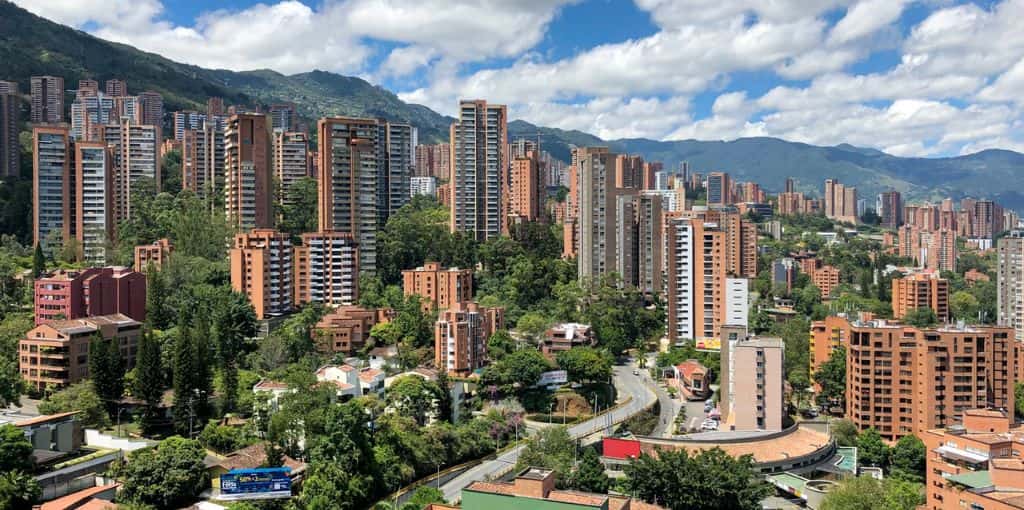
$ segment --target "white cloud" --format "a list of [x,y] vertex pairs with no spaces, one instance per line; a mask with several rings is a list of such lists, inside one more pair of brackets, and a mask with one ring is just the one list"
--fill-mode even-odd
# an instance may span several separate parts
[[829,36],[829,44],[840,44],[847,43],[874,33],[878,30],[896,21],[903,11],[906,0],[866,0],[858,3],[849,9],[845,15],[832,30]]

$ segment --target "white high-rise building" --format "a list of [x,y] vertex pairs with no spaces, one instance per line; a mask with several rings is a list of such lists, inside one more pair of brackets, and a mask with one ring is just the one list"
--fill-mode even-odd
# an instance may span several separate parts
[[999,325],[1013,327],[1018,341],[1024,340],[1024,231],[1014,230],[998,240],[997,246],[997,321]]
[[68,236],[74,225],[65,225],[65,212],[73,203],[74,182],[71,175],[73,162],[72,142],[68,128],[60,126],[52,127],[36,127],[33,132],[33,175],[35,192],[33,214],[34,243],[42,246],[43,250],[50,252],[49,240],[52,235]]
[[97,265],[106,265],[107,243],[113,241],[114,227],[114,208],[113,149],[101,142],[77,142],[75,146],[76,187],[81,196],[75,216],[77,224],[75,230],[80,243],[84,260]]
[[379,160],[383,163],[378,167],[380,188],[378,192],[379,225],[382,229],[389,218],[410,200],[410,182],[416,161],[415,148],[418,143],[418,129],[408,124],[387,122],[380,122],[379,127],[379,147],[383,152]]
[[725,283],[726,288],[725,297],[725,315],[724,324],[731,326],[739,326],[748,327],[749,307],[749,280],[745,278],[726,278]]
[[116,121],[115,114],[115,102],[113,98],[100,93],[83,95],[75,99],[71,106],[71,135],[74,140],[82,140],[93,141],[99,139],[98,131],[100,127]]
[[411,177],[410,182],[410,196],[423,195],[436,196],[436,178],[431,176],[425,177]]

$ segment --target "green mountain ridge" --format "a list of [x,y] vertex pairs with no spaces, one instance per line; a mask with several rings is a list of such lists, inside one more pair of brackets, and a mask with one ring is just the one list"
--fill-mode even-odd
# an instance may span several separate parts
[[[0,78],[18,81],[22,91],[28,93],[30,76],[45,74],[64,76],[66,87],[73,88],[79,79],[125,78],[132,93],[151,89],[163,94],[167,110],[204,109],[207,97],[222,96],[227,104],[252,104],[295,103],[302,117],[309,120],[332,115],[368,116],[412,123],[420,129],[420,140],[426,143],[446,141],[451,118],[421,105],[404,103],[395,93],[356,78],[318,70],[288,76],[271,70],[234,71],[183,64],[122,44],[110,42],[33,15],[6,0],[0,0]],[[769,191],[780,191],[786,177],[795,177],[799,189],[819,195],[825,178],[833,177],[856,187],[871,204],[878,192],[894,189],[905,193],[907,201],[965,197],[990,198],[1024,213],[1024,154],[1003,150],[988,150],[964,156],[941,158],[905,158],[847,144],[825,147],[770,138],[742,138],[730,141],[660,141],[645,139],[605,140],[581,131],[542,127],[519,120],[509,122],[510,138],[522,137],[541,140],[542,147],[560,160],[569,161],[571,147],[601,145],[617,152],[643,155],[646,160],[663,162],[666,169],[675,169],[685,160],[695,172],[728,171],[738,180],[753,180]]]

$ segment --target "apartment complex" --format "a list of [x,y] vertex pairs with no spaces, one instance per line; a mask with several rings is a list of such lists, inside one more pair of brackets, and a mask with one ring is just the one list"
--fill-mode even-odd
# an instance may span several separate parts
[[513,223],[539,221],[543,210],[543,202],[546,197],[546,188],[541,173],[536,151],[530,150],[523,155],[512,160],[511,165],[508,196],[509,204],[509,221]]
[[903,222],[903,215],[904,211],[901,194],[897,191],[887,191],[878,195],[876,206],[876,212],[881,220],[880,227],[895,230],[901,226]]
[[0,89],[0,178],[17,177],[20,173],[20,147],[18,126],[19,122],[20,99],[17,94],[16,83],[13,90],[9,88],[7,93]]
[[415,148],[418,143],[418,129],[408,124],[389,122],[381,120],[378,123],[378,189],[378,228],[383,228],[390,216],[410,201],[410,180],[414,173],[415,159]]
[[139,105],[141,112],[140,124],[145,125],[154,126],[158,129],[162,130],[164,114],[164,105],[162,95],[154,91],[145,91],[138,94]]
[[116,220],[114,216],[116,192],[114,170],[113,166],[115,156],[113,148],[101,142],[79,142],[74,145],[75,153],[74,162],[75,188],[74,193],[77,198],[74,204],[75,237],[79,245],[81,259],[94,264],[106,264],[107,248],[114,240]]
[[33,124],[56,124],[64,121],[64,99],[65,93],[63,77],[47,76],[33,76],[30,81],[31,95],[31,110],[30,119]]
[[430,177],[450,179],[450,163],[451,151],[450,144],[444,143],[445,144],[425,145],[416,145],[415,150],[416,159],[415,168],[415,176],[422,177]]
[[36,391],[42,391],[52,387],[62,388],[89,377],[89,343],[98,336],[106,340],[113,340],[118,343],[126,370],[134,367],[138,342],[142,332],[142,323],[120,313],[77,319],[59,320],[38,325],[27,332],[18,344],[19,369],[23,380]]
[[964,410],[962,423],[924,432],[921,438],[925,444],[926,458],[926,500],[923,508],[930,510],[958,510],[962,509],[1017,510],[1024,508],[1024,461],[1020,460],[1024,452],[1024,429],[1014,424],[1012,411],[989,409]]
[[160,269],[169,262],[170,256],[174,250],[173,245],[168,238],[162,238],[152,243],[144,245],[139,245],[134,247],[134,269],[138,272],[144,272],[151,264],[155,269]]
[[429,262],[422,266],[412,269],[402,271],[404,296],[417,295],[421,297],[424,309],[428,311],[435,309],[449,309],[457,303],[471,301],[473,294],[473,269],[442,268],[439,263]]
[[424,195],[433,197],[437,195],[437,178],[430,176],[415,176],[410,179],[410,197],[418,195]]
[[186,131],[190,130],[194,131],[200,129],[207,124],[209,119],[206,114],[191,110],[175,111],[172,116],[172,122],[174,135],[174,139],[178,140],[182,140]]
[[733,204],[732,195],[732,180],[728,173],[720,172],[713,172],[708,174],[706,187],[707,191],[707,204],[710,206],[723,206]]
[[112,267],[96,267],[78,271],[58,271],[39,277],[34,283],[35,322],[37,325],[52,321],[66,319],[77,319],[92,316],[122,314],[139,321],[144,321],[146,317],[146,276],[125,267]]
[[747,305],[747,284],[738,281],[751,271],[756,271],[756,232],[753,237],[743,235],[743,231],[750,232],[734,211],[697,210],[689,215],[668,218],[666,232],[666,280],[668,338],[672,341],[717,339],[720,335],[720,328],[733,320],[746,324],[746,317],[740,318]]
[[301,304],[312,302],[322,303],[333,306],[354,304],[358,299],[361,246],[349,232],[320,231],[302,234],[302,246],[295,247],[294,266],[294,292],[296,303]]
[[596,341],[594,335],[593,330],[590,325],[575,323],[560,323],[554,325],[547,330],[541,344],[541,349],[544,354],[550,356],[558,355],[556,353],[567,351],[575,347],[590,347],[594,346]]
[[616,156],[603,147],[595,148],[577,148],[573,153],[576,182],[576,210],[579,215],[576,222],[578,244],[576,251],[578,270],[578,277],[582,280],[595,280],[598,276],[614,271],[617,243],[615,216],[617,196],[623,193],[615,184],[615,164]]
[[664,241],[664,219],[667,211],[661,196],[640,194],[619,195],[616,199],[615,222],[616,248],[614,269],[622,279],[624,285],[635,287],[648,295],[654,295],[663,291],[665,258]]
[[204,199],[223,193],[224,185],[225,139],[225,130],[214,125],[206,124],[197,129],[186,129],[181,140],[182,149],[182,186]]
[[997,242],[997,324],[1014,328],[1016,340],[1024,341],[1024,231],[1018,230],[1012,230]]
[[273,196],[272,141],[268,116],[256,114],[237,114],[230,117],[225,131],[224,156],[224,167],[225,179],[224,186],[226,214],[230,226],[241,229],[272,229],[275,222]]
[[937,272],[917,273],[892,280],[892,306],[894,318],[898,320],[904,318],[908,312],[916,309],[927,308],[935,312],[937,318],[941,321],[945,321],[950,318],[949,297],[949,281],[939,277]]
[[74,215],[75,191],[73,172],[73,146],[68,127],[36,127],[33,131],[33,244],[40,244],[45,252],[49,252],[51,239],[55,236],[62,240],[74,238]]
[[855,187],[849,187],[842,184],[837,179],[826,179],[824,189],[824,209],[826,217],[837,221],[856,224],[858,222],[857,207],[857,191]]
[[449,183],[451,187],[450,226],[452,232],[464,232],[472,238],[480,242],[496,237],[507,231],[506,219],[507,213],[507,169],[509,162],[507,150],[507,108],[503,105],[488,104],[485,100],[460,101],[458,118],[452,125],[450,131],[450,174]]
[[827,265],[816,268],[809,272],[813,284],[820,290],[821,297],[824,301],[830,299],[832,293],[838,286],[840,282],[840,270],[832,265]]
[[323,317],[316,325],[312,332],[313,338],[318,351],[325,354],[340,353],[347,355],[352,355],[365,347],[370,337],[370,330],[377,324],[389,322],[393,315],[393,311],[385,308],[375,309],[349,305],[336,308]]
[[292,247],[289,235],[272,229],[254,229],[250,232],[236,235],[233,246],[229,251],[229,259],[232,288],[236,291],[245,294],[254,308],[257,319],[283,315],[291,311],[293,304],[292,288],[293,282]]
[[275,131],[273,135],[274,151],[273,167],[278,189],[279,203],[283,205],[291,203],[290,190],[294,183],[309,175],[308,160],[309,145],[307,135],[303,132]]
[[487,341],[496,331],[504,328],[504,309],[482,307],[474,302],[455,302],[440,314],[435,326],[435,366],[453,375],[465,376],[480,368],[484,367],[487,361]]
[[745,431],[758,430],[779,431],[783,429],[783,418],[785,413],[784,386],[784,342],[779,338],[746,337],[744,328],[728,328],[733,334],[723,334],[721,353],[721,383],[719,408],[722,414],[722,425],[725,430]]
[[276,132],[285,132],[296,131],[298,127],[296,108],[294,104],[274,104],[269,107],[269,114],[271,121],[272,130]]
[[957,236],[955,230],[948,228],[928,229],[916,224],[907,223],[898,229],[898,243],[897,252],[899,256],[911,258],[921,267],[934,270],[945,271],[955,271],[958,254],[956,243]]
[[114,214],[118,221],[132,217],[132,197],[143,181],[152,182],[158,192],[161,185],[161,174],[159,150],[160,142],[160,131],[156,126],[136,124],[129,119],[123,119],[103,126],[101,130],[103,142],[114,148],[114,187],[115,191]]
[[1015,343],[1012,330],[1004,327],[956,326],[920,329],[879,320],[852,321],[841,326],[847,345],[847,362],[846,416],[861,429],[875,427],[884,439],[894,441],[907,434],[921,435],[927,430],[949,426],[962,419],[965,410],[983,407],[1013,409],[1013,387],[1016,370]]

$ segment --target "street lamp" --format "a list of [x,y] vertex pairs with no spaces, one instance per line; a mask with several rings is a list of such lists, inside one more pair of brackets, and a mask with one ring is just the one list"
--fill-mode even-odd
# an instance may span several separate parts
[[121,436],[121,415],[125,408],[119,406],[117,414],[117,430],[118,436]]

